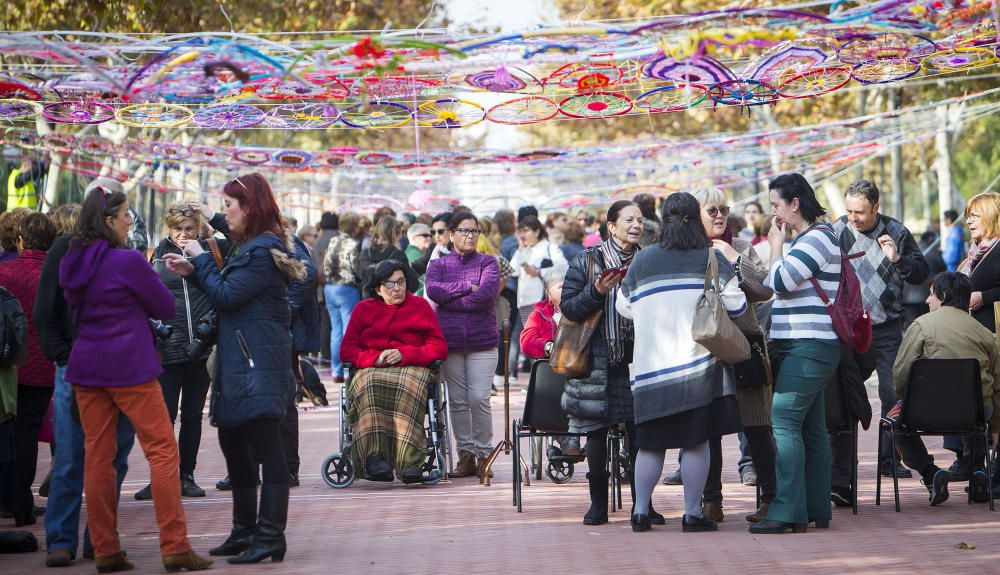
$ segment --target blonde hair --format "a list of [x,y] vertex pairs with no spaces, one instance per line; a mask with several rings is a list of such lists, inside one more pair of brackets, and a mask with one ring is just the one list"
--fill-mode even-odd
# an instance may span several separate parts
[[985,192],[972,197],[968,202],[964,213],[966,218],[973,212],[977,215],[985,233],[985,239],[991,239],[1000,236],[1000,193],[994,192]]
[[716,187],[704,187],[696,190],[691,193],[698,201],[701,206],[718,203],[719,204],[723,204],[727,201],[723,191]]
[[48,214],[52,220],[56,227],[58,236],[74,233],[76,228],[76,224],[82,209],[79,203],[70,203],[62,205],[56,207]]
[[[168,204],[165,213],[163,223],[163,236],[169,237],[171,228],[181,225],[184,221],[189,219],[194,221],[198,230],[200,237],[207,238],[213,235],[212,231],[199,210],[191,208],[188,200],[177,200]],[[191,215],[184,215],[185,212],[190,210]]]
[[479,219],[480,228],[482,232],[477,241],[477,252],[495,256],[500,255],[497,249],[492,236],[494,226],[492,220],[486,217]]

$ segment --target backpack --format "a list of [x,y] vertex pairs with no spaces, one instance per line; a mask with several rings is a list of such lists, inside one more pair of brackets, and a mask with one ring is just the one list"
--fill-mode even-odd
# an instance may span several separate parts
[[27,318],[20,303],[14,295],[6,288],[0,287],[0,367],[9,367],[22,363],[25,357],[27,348]]
[[[865,253],[845,254],[841,250],[841,272],[837,299],[832,303],[814,276],[809,279],[823,301],[831,318],[834,330],[842,342],[858,353],[865,353],[870,347],[872,340],[872,324],[868,311],[864,309],[860,282],[850,260],[862,257]],[[825,229],[836,235],[832,228],[820,225],[819,229]]]

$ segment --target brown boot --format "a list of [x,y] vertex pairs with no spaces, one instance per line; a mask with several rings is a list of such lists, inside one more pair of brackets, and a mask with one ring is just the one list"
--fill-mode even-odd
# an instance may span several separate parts
[[124,552],[120,552],[116,554],[108,556],[96,557],[95,560],[97,571],[100,573],[107,573],[131,570],[134,570],[134,564],[127,560]]
[[202,570],[210,568],[213,564],[213,560],[205,559],[197,554],[192,550],[183,553],[168,555],[162,557],[164,567],[167,572],[176,572],[185,569],[189,571]]
[[702,507],[702,512],[704,517],[716,522],[721,522],[724,520],[724,516],[721,504],[711,503],[704,503]]
[[459,451],[459,460],[454,470],[450,473],[450,477],[459,478],[473,476],[478,474],[478,471],[475,454],[465,451]]
[[758,523],[762,521],[767,518],[768,508],[769,510],[769,504],[765,502],[762,502],[759,507],[754,513],[746,515],[745,519],[751,523]]
[[[482,472],[485,464],[488,459],[488,457],[484,458],[477,458],[477,475],[482,481]],[[491,467],[489,471],[489,478],[493,478],[494,474]]]

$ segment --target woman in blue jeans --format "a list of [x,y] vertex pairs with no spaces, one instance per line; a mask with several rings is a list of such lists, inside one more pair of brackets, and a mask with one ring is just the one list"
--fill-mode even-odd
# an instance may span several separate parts
[[324,296],[331,324],[331,369],[336,382],[344,383],[343,365],[340,360],[340,348],[351,314],[361,297],[360,284],[362,280],[359,276],[357,264],[360,256],[360,246],[361,218],[357,213],[348,212],[340,216],[339,226],[340,234],[331,240],[324,261],[324,272],[327,282],[324,288]]
[[[773,394],[772,423],[776,446],[776,496],[770,505],[766,520],[751,526],[750,531],[757,534],[804,533],[810,521],[820,528],[828,527],[830,518],[831,451],[825,421],[824,396],[825,386],[839,363],[840,345],[824,303],[815,286],[819,286],[832,301],[836,299],[839,285],[841,253],[833,230],[819,219],[827,213],[817,200],[813,190],[802,175],[794,173],[776,177],[770,184],[770,203],[774,219],[768,238],[770,246],[770,267],[766,283],[775,293],[770,338],[775,340],[781,363]],[[788,231],[796,233],[787,255],[782,255]]]

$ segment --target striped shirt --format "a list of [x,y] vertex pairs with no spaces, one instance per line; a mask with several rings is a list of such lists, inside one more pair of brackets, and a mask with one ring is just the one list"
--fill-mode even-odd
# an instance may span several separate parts
[[815,223],[798,235],[791,245],[790,251],[786,256],[776,258],[770,267],[766,285],[774,290],[776,298],[773,305],[770,339],[810,339],[837,340],[828,311],[809,278],[815,277],[831,302],[835,301],[839,289],[841,254],[836,237],[826,223]]

